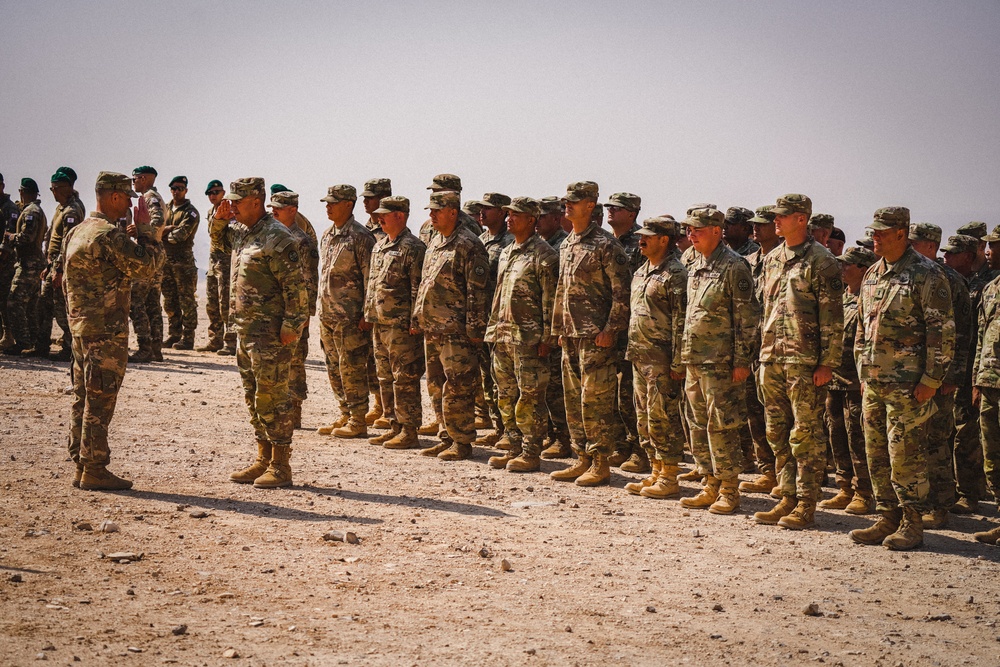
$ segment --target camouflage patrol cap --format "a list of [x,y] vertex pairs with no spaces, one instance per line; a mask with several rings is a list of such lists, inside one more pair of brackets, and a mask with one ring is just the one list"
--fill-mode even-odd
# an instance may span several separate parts
[[39,192],[39,188],[35,180],[29,177],[21,178],[20,184],[20,188],[37,193]]
[[460,177],[453,174],[443,173],[435,176],[432,180],[432,185],[426,189],[437,191],[453,191],[459,193],[463,190]]
[[134,168],[132,174],[134,176],[145,174],[151,174],[155,176],[159,174],[158,173],[155,168],[145,165]]
[[454,191],[440,191],[431,194],[429,203],[424,210],[433,209],[437,209],[452,208],[459,209],[460,205],[459,194]]
[[774,224],[774,220],[773,205],[765,205],[757,208],[755,212],[755,216],[749,221],[755,225]]
[[276,183],[270,186],[270,192],[272,195],[278,192],[289,191],[291,189],[282,184]]
[[700,228],[712,226],[722,227],[725,220],[725,216],[723,212],[713,208],[697,208],[690,211],[687,217],[682,224],[689,227],[696,228]]
[[713,203],[697,203],[689,207],[686,212],[686,216],[690,216],[694,210],[706,208],[711,209],[717,209],[717,205]]
[[186,188],[188,185],[188,180],[186,176],[176,176],[169,182],[169,186],[173,186],[176,183],[180,183]]
[[982,240],[987,234],[987,226],[985,222],[979,221],[972,221],[958,228],[957,233],[960,234],[970,236]]
[[607,207],[617,207],[638,212],[641,208],[641,197],[632,193],[622,192],[612,194],[604,205]]
[[264,179],[259,177],[246,177],[231,182],[230,186],[230,190],[224,197],[224,199],[237,201],[250,196],[256,196],[263,199],[265,194],[265,186]]
[[217,179],[213,179],[207,184],[205,194],[208,195],[213,189],[222,188],[224,187],[221,181]]
[[76,179],[76,175],[74,171],[66,167],[60,167],[52,176],[50,180],[51,183],[65,182],[66,183],[74,183]]
[[320,201],[330,203],[336,203],[344,201],[357,201],[357,193],[354,186],[347,184],[339,184],[328,187],[327,196],[320,199]]
[[299,203],[299,195],[291,191],[281,191],[271,195],[270,203],[266,206],[276,209],[288,207],[298,207]]
[[374,178],[365,182],[363,190],[361,194],[362,197],[386,197],[392,195],[391,179],[387,178]]
[[103,171],[99,173],[96,181],[95,190],[99,192],[104,191],[116,191],[121,192],[130,197],[138,197],[137,193],[133,191],[131,184],[131,180],[127,175],[115,172]]
[[409,213],[410,209],[410,204],[409,199],[404,196],[386,196],[381,199],[379,208],[372,213],[380,215],[395,212],[400,212]]
[[980,240],[975,237],[963,234],[957,234],[949,237],[945,245],[940,249],[946,253],[961,253],[970,252],[974,253],[978,252]]
[[908,230],[910,221],[910,213],[909,208],[898,206],[879,208],[874,215],[872,224],[866,227],[874,231],[900,228]]
[[675,238],[681,234],[680,224],[675,221],[672,217],[664,216],[658,216],[645,219],[641,228],[636,231],[637,234],[647,236],[669,236]]
[[874,250],[874,243],[872,237],[867,235],[860,239],[856,240],[856,245],[869,250]]
[[878,258],[871,250],[861,247],[850,247],[842,254],[836,258],[846,264],[851,264],[867,268],[878,262]]
[[1000,241],[1000,225],[996,225],[990,234],[983,236],[980,240],[990,243]]
[[833,215],[820,213],[811,216],[809,220],[809,227],[813,229],[817,228],[828,229],[832,230],[834,226],[834,219]]
[[748,209],[743,207],[731,207],[726,211],[725,218],[725,224],[748,224],[754,216],[754,213]]
[[597,183],[591,181],[571,182],[567,187],[566,195],[562,198],[564,201],[577,202],[587,199],[592,199],[596,201],[599,197],[599,187]]
[[908,238],[912,241],[928,241],[940,243],[942,236],[942,230],[939,226],[929,223],[916,223],[911,225],[910,224]]
[[789,215],[795,213],[802,213],[809,217],[812,215],[812,203],[809,197],[801,194],[791,193],[778,198],[775,206],[772,210],[775,216],[782,215]]
[[478,201],[482,207],[495,208],[503,208],[510,204],[512,200],[509,196],[499,193],[494,193],[493,192],[484,194],[483,199]]
[[502,207],[503,209],[511,212],[528,214],[536,218],[542,214],[541,203],[534,199],[529,197],[516,197],[507,204]]
[[484,204],[479,200],[472,199],[463,203],[461,210],[473,217],[478,216]]
[[560,198],[555,196],[548,196],[539,200],[541,208],[542,214],[564,214],[564,207]]

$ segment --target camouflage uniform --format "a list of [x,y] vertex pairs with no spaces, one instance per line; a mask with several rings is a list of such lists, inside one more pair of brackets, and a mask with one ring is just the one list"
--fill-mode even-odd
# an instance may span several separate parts
[[229,220],[217,218],[215,214],[217,209],[213,205],[208,214],[208,227],[210,243],[209,254],[209,266],[206,276],[206,310],[209,321],[208,330],[209,346],[219,348],[224,347],[236,349],[236,336],[229,323],[230,272],[232,247],[232,232]]
[[[745,452],[751,448],[758,472],[762,474],[776,473],[774,454],[767,440],[765,412],[758,383],[760,367],[759,358],[759,341],[755,341],[755,349],[752,355],[753,361],[750,374],[747,379],[745,389],[745,401],[747,413],[747,429],[741,428],[741,449]],[[744,257],[750,266],[754,282],[755,296],[759,304],[763,302],[763,272],[765,255],[758,245],[757,250]],[[773,206],[767,206],[765,211],[769,211]],[[746,443],[747,437],[752,442]]]
[[[478,238],[483,234],[483,229],[467,212],[459,210],[457,226],[455,227],[464,229],[468,231],[473,235]],[[419,233],[419,239],[429,248],[431,242],[438,234],[434,229],[429,218],[421,226]]]
[[163,238],[166,261],[161,287],[164,309],[168,318],[168,333],[170,338],[179,337],[186,342],[193,342],[198,322],[196,292],[198,278],[193,246],[200,219],[199,211],[185,198],[179,205],[171,201],[167,206],[164,224],[173,227]]
[[70,349],[72,338],[67,316],[65,297],[61,288],[57,289],[53,287],[53,281],[57,274],[61,274],[62,266],[61,256],[64,240],[69,231],[82,222],[86,215],[86,209],[75,190],[67,203],[58,205],[54,213],[47,244],[47,274],[42,284],[37,313],[38,323],[38,333],[35,348],[40,351],[47,352],[51,343],[52,321],[53,315],[62,331],[61,346],[65,351]]
[[[637,421],[636,401],[634,393],[634,383],[633,364],[626,359],[626,350],[628,346],[628,330],[620,333],[617,342],[617,356],[616,361],[617,379],[615,409],[618,433],[615,440],[626,453],[640,443]],[[636,232],[641,228],[638,224],[634,225],[617,239],[622,245],[627,255],[630,281],[636,272],[646,261],[639,248],[639,236]]]
[[38,336],[38,324],[36,309],[41,283],[40,277],[46,261],[43,246],[47,231],[47,219],[40,206],[40,200],[35,200],[24,207],[18,217],[16,231],[11,241],[17,260],[8,303],[9,315],[15,340],[20,347],[29,348],[33,346]]
[[[491,420],[497,432],[504,433],[505,423],[499,407],[498,396],[498,391],[492,369],[493,346],[485,341],[480,347],[479,352],[483,398]],[[498,278],[498,266],[502,251],[514,242],[514,237],[508,230],[505,223],[501,232],[494,237],[487,229],[479,237],[486,249],[490,264],[490,271],[486,291],[486,303],[491,304],[497,288]],[[509,198],[500,195],[499,205],[505,205],[509,202]]]
[[[307,233],[294,224],[289,230],[296,244],[304,283],[307,295],[308,316],[315,316],[319,276],[319,253],[315,242]],[[299,405],[307,398],[307,385],[305,363],[308,353],[309,328],[307,320],[300,337],[293,350],[289,374],[289,391],[293,400]]]
[[979,420],[986,481],[989,492],[1000,498],[1000,278],[996,278],[984,288],[980,305],[977,349],[973,366],[974,385],[980,392]]
[[18,219],[20,215],[20,207],[5,193],[0,200],[0,327],[5,337],[13,337],[13,328],[10,322],[8,310],[8,297],[15,270],[16,257],[7,235],[12,235],[16,232]]
[[[161,348],[163,337],[163,319],[161,305],[161,285],[165,255],[161,255],[153,276],[138,279],[133,283],[130,308],[130,319],[141,350],[145,346],[150,346],[154,353]],[[153,186],[141,195],[145,201],[150,219],[150,225],[154,227],[164,227],[165,204],[163,198]]]
[[[568,441],[569,437],[564,399],[561,368],[562,360],[562,351],[559,345],[554,345],[548,357],[549,377],[545,399],[548,413],[549,425],[549,436],[552,441]],[[558,276],[558,259],[562,243],[569,236],[565,230],[559,229],[546,241],[556,253]]]

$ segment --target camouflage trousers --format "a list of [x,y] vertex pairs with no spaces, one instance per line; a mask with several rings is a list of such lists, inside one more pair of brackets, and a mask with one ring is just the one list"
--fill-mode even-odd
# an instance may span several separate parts
[[16,267],[12,258],[3,258],[0,262],[0,329],[5,336],[13,337],[13,328],[9,314],[9,294]]
[[425,334],[424,339],[428,388],[435,413],[438,417],[440,428],[439,435],[444,441],[462,444],[472,444],[476,437],[474,407],[476,386],[480,383],[479,354],[480,344],[471,342],[464,334]]
[[197,283],[197,269],[193,257],[182,259],[170,259],[165,263],[161,287],[163,299],[163,307],[168,319],[168,336],[181,336],[186,339],[193,340],[198,321],[196,293]]
[[925,452],[929,490],[926,502],[927,509],[949,509],[956,501],[956,484],[954,468],[954,446],[955,420],[954,416],[955,392],[943,395],[939,390],[931,400],[935,403],[936,411],[927,422],[925,438],[926,448]]
[[130,316],[134,332],[141,345],[145,341],[151,341],[154,349],[159,347],[163,339],[163,321],[160,298],[160,282],[158,276],[151,279],[133,282],[131,291]]
[[775,462],[774,453],[767,440],[765,413],[764,406],[761,400],[757,379],[757,372],[751,372],[746,381],[746,400],[747,421],[740,429],[741,448],[746,460],[753,460],[759,473],[774,472],[775,468]]
[[51,345],[52,323],[54,318],[62,331],[61,342],[61,347],[67,350],[71,348],[72,336],[69,326],[64,293],[61,287],[57,288],[53,287],[53,274],[50,270],[42,282],[37,308],[37,340],[34,346],[37,350],[48,351]]
[[911,506],[923,511],[929,489],[926,460],[925,426],[936,408],[933,399],[919,404],[913,396],[913,386],[870,382],[865,384],[862,394],[863,420],[867,455],[877,510],[889,511],[901,506]]
[[614,412],[616,419],[615,427],[617,432],[615,438],[617,448],[623,451],[630,451],[635,447],[639,446],[639,439],[634,392],[633,362],[624,359],[624,346],[618,349],[618,358],[616,362],[616,398],[614,404]]
[[692,453],[700,473],[713,476],[723,481],[737,480],[743,466],[743,459],[739,436],[740,424],[746,421],[745,409],[744,384],[732,382],[732,367],[726,365],[687,365],[686,370],[685,394],[688,400],[687,410]]
[[872,495],[872,487],[865,448],[865,440],[862,421],[861,391],[856,390],[829,390],[826,401],[826,416],[834,460],[836,485],[841,489],[857,491],[867,495]]
[[292,399],[300,404],[308,397],[305,362],[308,355],[309,343],[309,320],[307,319],[299,339],[293,348],[289,372],[289,392]]
[[422,419],[422,409],[420,385],[420,379],[424,371],[424,345],[422,336],[410,334],[408,326],[386,325],[375,323],[372,330],[378,374],[378,387],[382,400],[384,416],[402,426],[420,427]]
[[71,409],[71,418],[68,445],[69,454],[75,462],[86,464],[105,465],[110,461],[110,452],[108,444],[108,429],[115,410],[118,394],[125,374],[128,350],[128,334],[110,336],[72,336],[72,377],[74,397]]
[[225,345],[231,347],[236,347],[236,334],[229,325],[230,273],[231,260],[229,255],[223,254],[219,256],[210,256],[209,267],[206,277],[206,312],[209,320],[208,331],[209,343],[215,345]]
[[605,348],[597,346],[592,338],[562,338],[562,375],[567,422],[572,447],[577,454],[584,452],[589,455],[601,454],[609,457],[615,449],[615,432],[616,418],[614,412],[617,379],[616,362],[620,352],[614,347]]
[[546,433],[547,421],[546,392],[550,377],[550,366],[547,357],[538,356],[538,346],[498,343],[494,345],[493,366],[493,375],[496,383],[499,407],[505,431],[515,450],[520,446],[526,455],[538,456]]
[[562,351],[560,347],[554,346],[547,360],[549,367],[549,380],[546,390],[546,402],[548,414],[548,435],[552,440],[569,439],[561,371],[562,357]]
[[369,404],[368,357],[372,339],[370,333],[359,329],[356,323],[336,327],[321,320],[321,339],[325,357],[329,381],[342,415],[346,415],[364,420]]
[[957,496],[976,501],[986,498],[987,490],[984,469],[984,453],[980,436],[980,407],[972,402],[972,384],[960,386],[956,391],[954,412],[955,416],[954,462],[957,488]]
[[486,409],[484,416],[488,416],[497,431],[503,434],[505,426],[498,400],[498,389],[492,369],[493,344],[483,343],[478,351],[480,369],[482,380],[482,398]]
[[41,284],[40,275],[43,267],[38,261],[30,260],[22,261],[18,260],[8,300],[8,314],[12,328],[13,335],[17,343],[25,348],[32,347],[36,342],[38,335],[37,306]]
[[257,440],[281,446],[291,445],[294,427],[288,382],[294,345],[283,345],[277,340],[259,340],[249,341],[239,337],[236,358],[242,382],[245,400]]
[[980,421],[981,444],[984,460],[984,470],[988,491],[996,497],[1000,497],[1000,389],[987,387],[979,387],[980,395]]
[[814,365],[763,363],[760,370],[760,385],[764,400],[767,438],[775,456],[775,467],[782,496],[814,501],[819,499],[827,465],[827,441],[825,435],[824,415],[827,389],[813,384]]
[[683,457],[684,435],[681,419],[681,411],[683,388],[683,381],[671,379],[669,372],[669,363],[654,363],[642,362],[634,364],[633,380],[639,442],[650,460],[657,459],[668,465],[677,465]]

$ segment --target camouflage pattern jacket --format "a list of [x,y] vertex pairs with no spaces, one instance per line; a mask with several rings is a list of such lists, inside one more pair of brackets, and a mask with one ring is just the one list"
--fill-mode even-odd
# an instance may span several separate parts
[[365,299],[365,287],[370,271],[370,259],[375,240],[374,236],[352,216],[338,229],[335,223],[323,234],[321,254],[323,259],[320,288],[320,320],[335,330],[348,326],[355,327],[361,322]]
[[910,385],[921,383],[933,388],[939,387],[946,375],[954,353],[955,327],[950,290],[946,276],[937,264],[923,257],[909,246],[898,261],[890,265],[882,258],[866,272],[860,293],[858,315],[859,320],[855,342],[855,359],[861,381]]
[[167,257],[171,261],[194,261],[193,246],[200,219],[200,214],[189,199],[185,199],[179,204],[175,204],[172,200],[167,206],[164,220],[165,225],[173,228],[163,237],[163,244]]
[[837,391],[860,390],[860,385],[854,355],[854,343],[858,322],[858,295],[852,294],[849,290],[845,290],[842,296],[844,325],[843,330],[843,346],[841,362],[834,371],[832,381],[827,385],[830,390]]
[[69,325],[73,336],[102,336],[127,335],[132,281],[152,278],[163,252],[161,244],[142,237],[136,242],[100,212],[91,212],[87,218],[68,232],[65,238],[62,255],[63,287],[66,298]]
[[498,280],[498,265],[502,251],[514,242],[514,237],[509,231],[504,222],[504,227],[500,234],[492,236],[488,230],[483,231],[479,237],[483,243],[488,255],[490,267],[489,278],[487,282],[487,303],[491,302],[496,291]]
[[639,240],[640,236],[636,233],[641,227],[637,224],[633,224],[632,228],[626,231],[622,236],[617,238],[623,247],[628,258],[629,275],[634,275],[637,270],[646,262],[645,258],[641,253],[639,246]]
[[66,203],[58,205],[54,213],[47,245],[47,258],[49,268],[58,272],[62,270],[62,264],[61,260],[64,239],[70,230],[81,223],[86,217],[86,209],[75,190]]
[[0,268],[13,266],[15,261],[11,244],[7,235],[12,235],[16,232],[17,224],[17,220],[20,214],[20,209],[16,203],[11,199],[9,195],[4,194],[0,199]]
[[956,271],[938,259],[936,263],[944,272],[949,282],[949,287],[952,299],[955,327],[955,345],[953,357],[947,374],[944,379],[944,383],[961,386],[968,373],[968,367],[975,353],[975,345],[976,333],[973,329],[973,315],[968,284],[965,279]]
[[753,291],[753,284],[749,266],[744,259],[721,242],[707,259],[697,250],[687,267],[688,272],[686,316],[680,360],[685,364],[725,364],[734,367],[751,367],[752,356],[759,333],[760,308]]
[[989,270],[987,263],[982,270],[972,273],[967,280],[969,285],[971,314],[970,319],[970,335],[969,362],[966,367],[966,373],[960,387],[970,387],[974,385],[975,375],[978,356],[977,352],[978,346],[981,308],[985,289],[993,280],[1000,276],[1000,271]]
[[417,328],[417,323],[412,316],[421,280],[426,247],[408,228],[404,228],[393,241],[384,232],[372,250],[364,313],[367,322],[399,327],[406,329]]
[[1000,276],[992,281],[983,289],[978,314],[979,327],[978,332],[978,343],[973,365],[973,375],[974,387],[1000,388]]
[[381,229],[381,225],[372,217],[370,215],[364,226],[375,236],[377,242],[381,240],[386,236],[385,232]]
[[162,197],[158,192],[155,187],[152,187],[141,195],[146,203],[150,219],[150,225],[154,227],[160,227],[164,225],[166,205]]
[[564,230],[560,228],[549,238],[545,241],[559,254],[562,245],[566,238],[568,238],[568,233]]
[[467,229],[457,227],[448,238],[435,233],[427,250],[420,284],[414,306],[413,319],[422,331],[429,334],[439,334],[464,335],[471,339],[484,339],[487,322],[487,304],[486,287],[489,269],[489,260],[482,242]]
[[574,338],[593,338],[603,331],[616,338],[620,332],[627,330],[629,317],[628,299],[631,276],[628,266],[628,258],[622,246],[611,233],[599,227],[597,223],[591,222],[581,234],[571,232],[560,248],[558,281],[553,312],[552,335]]
[[208,214],[208,229],[210,244],[209,252],[211,258],[218,260],[223,260],[228,259],[232,251],[232,232],[229,220],[218,218],[215,215],[217,207],[213,205]]
[[44,243],[48,229],[47,219],[40,206],[40,199],[26,205],[21,211],[16,224],[16,231],[11,241],[19,263],[43,264],[45,255],[43,249]]
[[558,277],[558,255],[539,235],[533,234],[523,244],[511,243],[499,255],[497,289],[493,297],[490,319],[486,334],[487,342],[532,346],[543,344],[554,345],[556,341],[551,334],[552,313],[556,284]]
[[741,256],[749,258],[748,257],[760,251],[760,245],[751,238],[738,248],[735,248],[734,251]]
[[311,317],[316,314],[316,307],[319,277],[319,253],[315,241],[304,231],[294,224],[289,229],[296,243],[301,265],[302,273],[307,295],[308,313]]
[[[458,222],[457,227],[465,229],[478,238],[484,231],[480,225],[466,212],[460,210],[458,214]],[[421,226],[419,233],[419,239],[429,248],[430,244],[434,237],[438,236],[432,225],[432,221],[428,218]]]
[[796,364],[836,368],[841,364],[843,348],[843,283],[840,264],[827,249],[808,237],[805,242],[792,249],[783,243],[766,256],[763,271],[763,317],[759,359],[763,363]]
[[655,267],[646,261],[633,276],[631,288],[630,317],[626,358],[636,363],[656,363],[678,374],[683,371],[681,352],[687,301],[687,270],[680,260],[680,252],[675,249]]
[[299,212],[297,212],[294,221],[295,225],[309,236],[314,245],[319,246],[319,240],[314,228],[310,221],[303,215]]

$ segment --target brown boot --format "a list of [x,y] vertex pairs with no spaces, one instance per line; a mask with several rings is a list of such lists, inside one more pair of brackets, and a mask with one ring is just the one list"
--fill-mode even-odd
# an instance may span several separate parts
[[853,515],[864,515],[871,514],[874,510],[875,505],[874,500],[871,494],[862,493],[861,491],[855,493],[853,498],[849,505],[845,508],[845,513]]
[[996,546],[1000,540],[1000,525],[987,531],[978,532],[974,533],[974,538],[979,542]]
[[542,459],[552,459],[569,458],[572,454],[572,449],[569,441],[566,436],[560,436],[555,439],[550,446],[543,450],[540,455]]
[[474,441],[474,445],[482,447],[491,447],[497,443],[501,438],[502,434],[496,430],[492,430],[481,436]]
[[164,358],[162,352],[163,342],[154,339],[151,344],[152,356],[152,362],[163,362]]
[[384,442],[383,446],[388,449],[410,449],[419,447],[419,443],[416,428],[412,426],[402,426],[398,434]]
[[254,462],[248,467],[231,474],[229,479],[234,482],[244,484],[252,483],[266,471],[269,465],[272,453],[272,445],[268,442],[257,441],[258,455]]
[[204,345],[200,346],[195,349],[195,351],[202,352],[216,352],[220,350],[224,347],[223,341],[219,340],[210,340]]
[[173,346],[181,341],[181,337],[180,334],[169,334],[167,339],[162,341],[162,347],[172,348]]
[[591,487],[610,483],[610,466],[608,457],[602,454],[598,453],[592,457],[592,462],[590,468],[584,473],[575,479],[575,484],[582,487]]
[[777,505],[768,511],[756,512],[754,516],[755,523],[766,525],[775,525],[783,518],[791,513],[797,505],[797,501],[795,496],[784,496]]
[[273,445],[270,464],[265,472],[253,482],[255,488],[270,488],[290,487],[292,483],[292,475],[290,465],[291,446],[285,445]]
[[421,425],[417,430],[417,435],[430,436],[437,436],[440,430],[439,423],[436,421]]
[[388,419],[383,416],[378,418],[374,422],[371,426],[376,429],[388,429],[392,427],[392,420]]
[[942,508],[938,508],[930,511],[922,516],[922,525],[924,529],[929,529],[934,530],[946,527],[948,520],[948,510]]
[[638,473],[647,473],[651,471],[651,463],[645,451],[640,447],[636,447],[631,456],[628,460],[621,464],[620,469],[625,472]]
[[670,465],[661,463],[656,478],[652,484],[641,489],[638,494],[643,497],[654,499],[665,499],[675,497],[679,495],[680,489],[677,479],[677,475],[678,469],[676,465]]
[[419,455],[431,457],[436,457],[441,453],[449,449],[452,446],[453,442],[449,439],[447,440],[443,440],[438,444],[428,448],[422,449]]
[[958,501],[949,509],[953,513],[963,515],[978,513],[978,500],[973,499],[963,496],[958,499]]
[[506,465],[506,470],[510,472],[534,472],[539,470],[540,466],[540,457],[536,454],[530,454],[526,452],[522,452],[521,454],[509,460]]
[[455,461],[464,460],[470,458],[472,450],[472,444],[454,442],[446,449],[437,455],[438,458],[445,461]]
[[899,507],[889,511],[882,511],[879,519],[871,527],[864,529],[858,529],[850,531],[848,535],[855,543],[872,546],[881,545],[888,536],[893,534],[898,530],[902,517],[902,511]]
[[480,430],[493,429],[494,425],[489,417],[484,415],[477,415],[475,419],[474,426],[475,430]]
[[152,341],[149,339],[139,339],[138,344],[138,349],[134,354],[128,355],[128,363],[148,363],[153,360],[152,347]]
[[740,508],[739,482],[738,478],[721,482],[718,498],[709,508],[709,513],[727,515],[735,512]]
[[127,490],[132,488],[133,484],[130,480],[123,479],[118,477],[106,469],[105,465],[98,465],[86,464],[82,473],[79,488],[86,490]]
[[813,500],[808,500],[800,499],[792,512],[783,517],[778,520],[777,525],[783,528],[795,530],[801,530],[815,526],[814,515],[817,503]]
[[333,430],[332,436],[342,438],[350,438],[367,437],[367,425],[364,418],[351,417],[345,425]]
[[854,494],[852,489],[849,485],[848,487],[839,489],[838,494],[817,504],[819,508],[826,509],[842,510],[847,508],[854,498]]
[[624,488],[631,494],[636,495],[640,495],[641,490],[655,483],[663,465],[661,461],[654,458],[651,462],[651,474],[647,477],[641,480],[635,482],[627,483]]
[[520,443],[511,443],[511,449],[498,456],[493,456],[488,459],[488,464],[495,469],[506,469],[508,462],[521,455],[523,451],[522,447]]
[[550,476],[553,480],[560,481],[574,481],[590,469],[592,461],[591,457],[585,453],[581,452],[578,456],[579,458],[568,468],[558,471],[551,472]]
[[620,467],[624,462],[628,460],[631,455],[631,450],[627,449],[617,449],[608,458],[609,467]]
[[401,426],[397,424],[393,424],[390,429],[381,435],[369,438],[369,443],[375,445],[383,445],[391,439],[398,435],[402,430]]
[[702,481],[704,477],[697,469],[697,467],[693,467],[690,471],[678,475],[678,480],[683,481],[696,481],[694,482]]
[[349,415],[344,413],[338,419],[326,426],[319,427],[316,432],[320,435],[331,435],[335,430],[344,426],[349,422]]
[[376,392],[374,395],[375,399],[372,408],[364,417],[364,423],[368,426],[372,426],[378,418],[382,417],[383,413],[383,408],[380,393]]
[[504,451],[510,451],[512,444],[507,433],[504,433],[497,441],[493,446],[495,448]]
[[72,484],[73,488],[79,488],[83,473],[84,467],[83,463],[76,463],[75,466],[76,467],[74,477]]
[[882,543],[887,549],[901,551],[914,549],[920,547],[923,543],[923,526],[921,513],[912,506],[903,506],[902,511],[902,518],[896,532],[886,537]]
[[740,483],[738,488],[741,493],[769,493],[777,484],[775,472],[770,470],[764,470],[755,480],[742,482]]
[[718,498],[720,484],[720,480],[711,475],[704,476],[704,482],[702,490],[696,496],[689,498],[684,498],[680,500],[681,506],[691,509],[708,509]]

